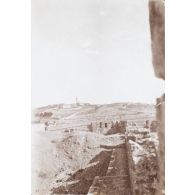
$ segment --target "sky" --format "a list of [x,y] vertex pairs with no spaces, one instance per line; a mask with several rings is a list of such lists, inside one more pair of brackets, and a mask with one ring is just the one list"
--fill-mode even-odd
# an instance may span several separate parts
[[148,0],[32,0],[32,107],[35,107],[59,103],[74,103],[77,95],[80,102],[96,103],[131,102],[136,102],[155,103],[155,99],[163,94],[164,88],[164,82],[154,76],[152,61],[149,23]]

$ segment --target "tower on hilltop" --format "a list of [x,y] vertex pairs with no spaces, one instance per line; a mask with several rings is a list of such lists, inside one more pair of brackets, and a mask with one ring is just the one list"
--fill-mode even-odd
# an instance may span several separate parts
[[76,98],[76,105],[79,106],[80,105],[77,95]]

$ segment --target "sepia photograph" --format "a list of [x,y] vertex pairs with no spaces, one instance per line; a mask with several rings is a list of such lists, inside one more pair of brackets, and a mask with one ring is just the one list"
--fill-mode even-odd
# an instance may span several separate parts
[[161,195],[165,195],[165,58],[165,0],[31,0],[31,117],[31,195],[38,195]]

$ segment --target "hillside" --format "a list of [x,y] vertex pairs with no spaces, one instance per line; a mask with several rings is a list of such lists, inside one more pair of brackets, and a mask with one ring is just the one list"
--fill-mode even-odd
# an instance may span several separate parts
[[[133,103],[116,103],[112,104],[97,105],[83,104],[79,105],[71,104],[70,105],[62,104],[34,109],[33,114],[33,121],[39,122],[43,123],[48,121],[55,124],[55,126],[49,130],[58,130],[68,128],[76,128],[86,130],[86,126],[93,122],[106,121],[104,120],[110,121],[114,121],[118,120],[119,121],[123,120],[124,121],[135,122],[141,125],[147,120],[154,120],[155,116],[155,111],[154,106],[149,104]],[[41,116],[41,113],[51,113],[53,116]]]
[[[69,191],[76,194],[75,192],[80,192],[81,189],[85,191],[90,187],[95,176],[100,175],[104,175],[110,159],[111,152],[110,148],[117,146],[124,143],[124,137],[122,140],[121,134],[117,133],[113,135],[106,135],[99,133],[90,131],[88,125],[94,122],[109,121],[126,121],[129,123],[135,122],[137,126],[142,128],[146,120],[154,120],[155,116],[155,110],[153,105],[143,104],[119,103],[114,104],[98,105],[83,104],[79,105],[73,104],[69,105],[62,104],[44,107],[33,110],[32,121],[32,195],[48,195],[52,193],[52,191],[58,194],[65,191],[64,186],[68,186]],[[87,176],[88,180],[85,179]],[[46,125],[47,127],[45,132]]]

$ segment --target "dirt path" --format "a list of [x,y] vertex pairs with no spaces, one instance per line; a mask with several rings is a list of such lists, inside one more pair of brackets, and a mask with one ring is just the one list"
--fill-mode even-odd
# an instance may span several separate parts
[[118,147],[113,148],[111,158],[108,169],[106,175],[107,176],[99,177],[95,177],[94,182],[93,180],[93,185],[90,187],[88,195],[96,194],[105,195],[129,195],[131,190],[130,189],[129,173],[128,166],[128,162],[127,155],[126,146],[127,145],[123,144]]
[[113,168],[111,170],[108,174],[108,176],[115,176],[124,175],[128,175],[128,164],[127,159],[126,148],[124,147],[120,148],[118,148],[114,149],[113,154],[112,156],[114,157],[111,162],[112,163],[110,163]]

